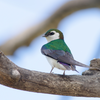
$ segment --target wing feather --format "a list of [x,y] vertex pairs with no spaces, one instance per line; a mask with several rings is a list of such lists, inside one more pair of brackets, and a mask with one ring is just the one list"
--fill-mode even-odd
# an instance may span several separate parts
[[[60,62],[72,65],[73,67],[74,68],[75,66],[75,65],[83,67],[88,67],[88,68],[90,67],[86,65],[79,62],[75,60],[74,59],[72,55],[73,54],[71,54],[68,52],[66,52],[62,50],[54,50],[48,49],[43,46],[41,49],[42,54],[43,54],[54,59],[55,59],[59,62]],[[73,70],[74,70],[74,69],[73,69]]]

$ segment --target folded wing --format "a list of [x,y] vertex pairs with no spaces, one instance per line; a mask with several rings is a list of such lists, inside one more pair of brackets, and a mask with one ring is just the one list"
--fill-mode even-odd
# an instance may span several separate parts
[[[59,62],[60,62],[72,65],[74,68],[75,66],[75,65],[83,67],[85,67],[89,68],[90,67],[86,65],[79,62],[75,60],[74,59],[72,55],[73,54],[71,54],[68,52],[66,52],[62,50],[51,50],[44,47],[42,47],[41,50],[42,54],[46,55],[47,56],[57,60]],[[73,68],[73,70],[74,70],[74,69]]]

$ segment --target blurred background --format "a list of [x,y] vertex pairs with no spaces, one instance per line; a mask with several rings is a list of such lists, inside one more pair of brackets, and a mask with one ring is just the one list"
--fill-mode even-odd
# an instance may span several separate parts
[[[97,0],[83,0],[85,2],[81,2],[82,0],[0,0],[0,50],[3,51],[6,56],[12,61],[19,66],[26,69],[49,73],[51,69],[51,67],[44,56],[44,55],[41,54],[41,47],[46,43],[47,43],[46,39],[41,36],[49,29],[52,28],[56,28],[60,30],[64,33],[65,41],[70,48],[75,59],[85,64],[89,65],[91,60],[94,58],[100,58],[100,8],[98,7],[98,3],[95,3]],[[0,99],[3,100],[34,100],[32,99],[41,100],[39,99],[46,100],[58,100],[78,100],[82,99],[89,100],[99,100],[99,98],[85,98],[81,97],[61,96],[48,94],[38,93],[28,92],[10,88],[2,85],[0,85]],[[81,75],[83,71],[88,70],[87,68],[77,67],[77,69],[79,73],[72,71],[66,71],[66,75]],[[56,68],[52,71],[56,74],[61,74],[64,72]],[[91,1],[91,2],[86,5],[86,1]],[[95,1],[94,3],[92,1]],[[68,10],[63,10],[66,9]]]

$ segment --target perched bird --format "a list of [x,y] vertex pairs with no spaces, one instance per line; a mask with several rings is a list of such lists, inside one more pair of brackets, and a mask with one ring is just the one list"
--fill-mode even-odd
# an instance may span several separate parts
[[64,41],[64,37],[62,32],[60,30],[56,29],[51,29],[47,31],[43,37],[46,37],[47,41],[48,41],[48,43],[42,46],[41,50],[42,54],[44,54],[46,57],[48,61],[52,67],[51,72],[50,70],[50,74],[54,68],[55,67],[59,69],[64,70],[63,76],[64,74],[65,76],[65,70],[71,70],[79,72],[76,70],[76,69],[75,65],[83,67],[85,67],[89,68],[90,67],[86,65],[79,62],[75,60],[74,59],[72,54],[69,48]]

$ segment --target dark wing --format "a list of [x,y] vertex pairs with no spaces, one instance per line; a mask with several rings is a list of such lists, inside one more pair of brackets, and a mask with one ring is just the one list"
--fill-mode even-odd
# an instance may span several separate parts
[[72,65],[74,68],[75,65],[84,67],[88,67],[88,68],[90,67],[86,65],[79,62],[75,60],[74,59],[72,55],[68,52],[66,52],[62,50],[53,50],[47,49],[44,47],[43,46],[41,50],[42,54],[43,54],[47,56],[57,60],[59,62],[61,62]]

